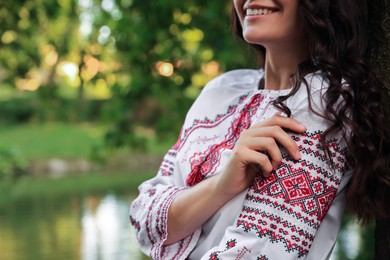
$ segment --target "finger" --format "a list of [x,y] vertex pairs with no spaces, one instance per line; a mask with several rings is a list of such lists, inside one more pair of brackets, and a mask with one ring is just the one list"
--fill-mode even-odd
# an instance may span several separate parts
[[273,166],[271,162],[269,157],[265,154],[264,153],[253,150],[247,149],[245,153],[245,158],[243,159],[247,162],[244,163],[247,165],[251,164],[258,165],[258,168],[261,169],[262,173],[265,174],[269,175],[273,170]]
[[256,155],[259,168],[259,169],[265,178],[268,178],[274,169],[273,170],[273,166],[269,158],[266,154],[259,152],[258,151]]
[[238,154],[235,154],[243,164],[247,168],[245,178],[251,179],[247,181],[249,181],[249,182],[260,172],[264,177],[268,177],[271,173],[273,170],[273,166],[268,156],[263,153],[254,150],[246,149],[246,151],[241,150]]
[[268,137],[255,137],[251,138],[248,138],[242,142],[246,142],[247,147],[253,150],[255,150],[265,154],[270,158],[273,170],[276,170],[282,160],[282,157],[279,146],[277,144],[274,138]]
[[298,121],[292,118],[286,117],[277,114],[275,115],[269,119],[263,121],[253,125],[252,128],[257,128],[267,126],[279,126],[286,129],[299,133],[303,133],[307,129],[305,125],[304,125]]
[[[289,154],[296,160],[300,160],[301,156],[296,142],[292,139],[290,135],[285,132],[281,127],[277,126],[270,126],[268,127],[256,128],[248,130],[245,137],[243,141],[249,146],[254,142],[254,138],[272,138],[286,149]],[[256,144],[260,146],[259,141],[256,141]],[[274,158],[277,159],[277,156]]]

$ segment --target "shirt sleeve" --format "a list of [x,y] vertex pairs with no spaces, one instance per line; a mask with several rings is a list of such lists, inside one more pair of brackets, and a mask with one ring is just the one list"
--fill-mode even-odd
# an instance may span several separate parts
[[[345,156],[345,150],[340,148],[336,139],[331,145],[331,153],[335,164],[334,168],[329,167],[323,153],[317,148],[319,144],[319,133],[307,134],[291,136],[298,142],[303,159],[294,162],[287,153],[283,153],[283,160],[280,166],[267,180],[261,176],[257,177],[247,193],[240,213],[234,224],[227,229],[219,245],[206,253],[202,259],[228,259],[232,257],[243,256],[238,259],[282,259],[287,260],[311,258],[307,258],[323,220],[326,219],[323,231],[327,229],[332,237],[337,237],[341,217],[343,210],[343,204],[340,205],[338,197],[343,198],[339,190],[344,174],[348,170],[344,160]],[[331,212],[338,217],[332,222],[328,211],[332,207]],[[325,256],[332,250],[333,244],[323,250]],[[317,259],[327,259],[325,258],[313,258]]]
[[[167,237],[167,228],[168,210],[173,200],[183,191],[188,188],[186,180],[190,172],[188,167],[182,167],[179,157],[184,145],[189,142],[188,138],[195,129],[194,125],[198,126],[202,125],[198,118],[204,118],[205,122],[208,122],[210,116],[215,112],[208,109],[214,101],[212,98],[218,94],[228,93],[227,89],[233,89],[238,92],[242,92],[242,89],[238,88],[228,80],[236,77],[233,72],[216,78],[208,83],[194,103],[187,114],[185,122],[177,142],[167,153],[164,157],[159,169],[156,177],[147,181],[140,185],[138,197],[132,203],[130,209],[130,221],[135,230],[137,239],[143,252],[155,259],[184,259],[188,256],[195,246],[200,236],[201,228],[182,240],[168,246],[164,246],[163,244]],[[255,73],[248,70],[248,74],[252,75]],[[213,109],[218,109],[216,104]]]
[[191,251],[195,245],[200,234],[200,230],[197,230],[192,234],[182,240],[168,246],[164,246],[163,244],[167,237],[167,228],[168,210],[175,197],[187,187],[180,185],[180,174],[175,166],[175,158],[178,142],[176,145],[171,148],[165,156],[158,171],[157,176],[143,183],[139,187],[139,196],[131,203],[130,210],[130,221],[136,233],[136,236],[142,251],[154,259],[184,259]]

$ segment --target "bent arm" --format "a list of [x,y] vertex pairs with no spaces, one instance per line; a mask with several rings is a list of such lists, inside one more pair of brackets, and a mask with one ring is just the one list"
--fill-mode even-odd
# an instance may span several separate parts
[[[279,148],[276,143],[282,144],[295,159],[299,159],[300,155],[296,144],[286,132],[281,128],[284,127],[299,132],[305,131],[305,127],[295,120],[277,115],[256,125],[244,131],[243,131],[232,152],[232,155],[222,173],[202,181],[196,185],[181,192],[173,201],[168,211],[168,233],[164,245],[168,245],[184,238],[192,233],[200,227],[226,203],[243,191],[248,188],[260,171],[266,177],[279,165],[281,158]],[[263,152],[259,151],[268,151],[268,156]]]
[[221,177],[218,175],[205,180],[190,188],[181,192],[174,200],[171,205],[168,212],[168,236],[163,245],[167,245],[179,241],[195,231],[197,229],[219,210],[222,206],[234,197],[234,196],[219,191],[218,186],[218,179]]

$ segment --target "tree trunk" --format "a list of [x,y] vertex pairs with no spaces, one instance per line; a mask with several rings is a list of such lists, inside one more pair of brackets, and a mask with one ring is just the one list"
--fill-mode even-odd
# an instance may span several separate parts
[[390,219],[385,219],[387,220],[377,220],[376,222],[375,237],[375,242],[376,246],[375,251],[375,259],[378,260],[389,260],[390,258]]
[[368,0],[369,22],[369,50],[370,50],[369,54],[370,64],[374,72],[379,79],[383,85],[383,89],[385,93],[387,98],[386,103],[390,103],[389,97],[390,91],[390,4],[389,0],[376,0],[372,1]]
[[[370,64],[374,72],[382,84],[383,105],[388,115],[390,115],[390,37],[390,4],[389,0],[367,0],[369,11],[369,37],[370,35],[369,44],[370,52],[369,54]],[[375,259],[380,260],[390,260],[390,219],[376,219],[375,238],[376,243],[375,250]],[[387,120],[386,124],[390,124],[390,118],[388,117],[385,119]]]

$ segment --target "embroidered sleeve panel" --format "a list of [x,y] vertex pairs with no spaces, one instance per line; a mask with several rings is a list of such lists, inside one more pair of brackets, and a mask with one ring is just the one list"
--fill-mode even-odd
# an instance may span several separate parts
[[[329,144],[334,164],[334,169],[329,166],[324,154],[318,150],[320,133],[306,134],[293,137],[299,145],[302,158],[299,162],[293,162],[288,155],[284,154],[284,161],[269,179],[258,177],[248,193],[243,211],[237,224],[247,230],[252,228],[257,229],[260,235],[268,234],[271,239],[284,241],[288,250],[297,250],[299,256],[307,254],[316,232],[336,195],[345,167],[345,149],[338,148],[337,139]],[[259,219],[253,220],[245,216],[245,212],[252,216],[259,216]]]
[[152,185],[153,180],[146,182],[140,186],[140,195],[132,202],[130,210],[130,221],[134,228],[139,243],[143,252],[149,255],[154,259],[182,259],[181,257],[188,255],[195,245],[200,233],[198,230],[186,238],[178,242],[168,246],[162,246],[167,237],[167,224],[168,210],[170,205],[176,196],[184,189],[176,186],[167,186],[162,184]]
[[[283,151],[283,160],[277,170],[272,173],[271,177],[266,179],[259,175],[249,189],[245,199],[242,211],[237,219],[235,227],[225,233],[224,239],[219,246],[208,254],[209,258],[236,256],[240,252],[245,249],[246,258],[262,255],[272,258],[276,251],[284,259],[305,258],[307,255],[322,221],[336,196],[344,173],[349,171],[345,158],[345,147],[336,139],[329,141],[329,147],[333,161],[333,166],[330,165],[325,155],[322,151],[319,139],[321,132],[312,132],[314,133],[296,134],[291,136],[298,144],[302,157],[301,161],[293,161],[287,153]],[[233,249],[228,248],[221,250],[222,245],[233,239],[237,241],[237,247]],[[253,243],[254,247],[251,247],[251,237],[259,242]]]

